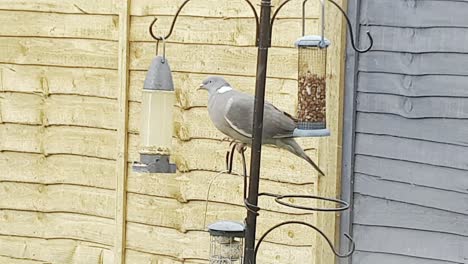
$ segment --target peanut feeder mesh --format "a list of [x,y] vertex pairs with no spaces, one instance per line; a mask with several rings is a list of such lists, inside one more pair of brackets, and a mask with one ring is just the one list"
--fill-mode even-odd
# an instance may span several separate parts
[[316,40],[318,36],[306,36],[295,42],[298,49],[298,105],[297,110],[298,128],[310,130],[317,129],[322,129],[326,128],[326,65],[327,51],[326,46],[330,45],[328,41],[325,42],[325,47],[323,48],[319,47],[320,40]]

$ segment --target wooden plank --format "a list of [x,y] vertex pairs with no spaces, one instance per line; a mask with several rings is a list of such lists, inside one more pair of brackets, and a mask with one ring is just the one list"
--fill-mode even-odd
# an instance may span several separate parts
[[[196,90],[203,80],[209,76],[209,74],[202,74],[186,72],[173,72],[173,76],[176,93],[176,105],[182,109],[187,110],[191,108],[207,106],[208,96],[206,92]],[[271,78],[267,78],[266,91],[265,99],[272,103],[279,108],[292,114],[295,114],[297,101],[297,80]],[[130,71],[130,100],[133,102],[141,102],[141,93],[146,73],[146,71]],[[255,77],[239,76],[225,76],[226,80],[237,90],[254,95]]]
[[410,97],[436,96],[447,97],[468,97],[468,91],[466,88],[466,84],[468,81],[468,76],[432,75],[415,76],[403,74],[372,73],[366,72],[361,72],[359,75],[358,91],[372,93],[380,93],[400,95]]
[[0,152],[0,168],[2,168],[2,174],[0,174],[0,181],[23,182],[29,183],[54,184],[68,184],[111,189],[115,189],[115,170],[113,161],[86,157],[63,155],[44,156],[40,154],[13,152]]
[[[167,56],[170,60],[173,70],[178,71],[203,73],[223,75],[233,75],[254,76],[256,64],[256,55],[257,49],[254,47],[244,47],[224,46],[193,44],[168,43],[166,49]],[[297,79],[297,58],[295,49],[291,48],[271,48],[271,52],[269,58],[269,76],[281,78]],[[155,43],[132,42],[131,46],[130,61],[130,70],[147,70],[155,53]]]
[[126,232],[127,200],[127,170],[128,148],[128,118],[129,108],[128,104],[129,74],[129,50],[130,4],[130,0],[126,0],[120,2],[119,19],[119,39],[118,60],[119,82],[118,105],[117,145],[116,176],[117,180],[115,196],[116,201],[115,212],[115,230],[114,253],[115,264],[125,264]]
[[[374,40],[374,44],[372,50],[377,51],[411,52],[417,53],[426,52],[444,52],[467,53],[468,49],[465,45],[460,45],[460,43],[466,43],[468,40],[468,27],[463,28],[453,27],[418,28],[405,28],[382,26],[361,26],[361,32],[370,31]],[[360,42],[363,45],[368,42],[366,34],[360,34]],[[447,3],[445,9],[452,5]]]
[[468,216],[414,205],[403,202],[389,201],[389,200],[356,194],[354,198],[355,202],[354,207],[354,223],[362,225],[382,226],[404,228],[452,234],[468,237]]
[[0,149],[9,151],[35,153],[47,155],[60,154],[70,154],[107,159],[115,159],[116,155],[115,150],[115,131],[105,130],[92,128],[62,127],[57,126],[44,128],[43,127],[12,124],[0,124],[0,136],[5,140],[0,141]]
[[[117,98],[117,71],[113,70],[99,69],[71,68],[44,66],[36,66],[5,64],[0,64],[0,91],[10,92],[38,93],[43,95],[60,94],[68,94],[89,96],[109,98]],[[95,87],[101,87],[98,89]]]
[[366,264],[372,264],[376,263],[383,264],[392,264],[396,263],[401,264],[445,264],[460,263],[458,262],[453,262],[442,260],[436,260],[420,257],[413,257],[400,255],[396,254],[383,253],[360,251],[356,251],[353,255],[353,259],[355,263]]
[[409,119],[396,115],[359,112],[356,119],[357,125],[357,131],[363,133],[394,136],[438,142],[466,146],[468,146],[468,142],[466,139],[466,135],[468,135],[468,119],[440,119],[436,118],[416,119]]
[[92,39],[109,40],[117,40],[118,36],[118,16],[88,15],[62,14],[16,11],[4,11],[0,10],[0,22],[3,28],[1,35],[6,36],[15,36],[19,37],[24,36],[33,37],[68,38]]
[[445,144],[411,139],[407,139],[388,136],[381,136],[358,133],[356,137],[356,153],[371,156],[409,161],[433,165],[448,167],[457,169],[468,170],[468,165],[465,158],[468,154],[468,148],[466,147]]
[[[468,8],[465,1],[450,1],[450,5],[445,1],[407,1],[403,0],[389,1],[382,1],[364,0],[361,6],[361,8],[360,24],[397,26],[402,27],[466,27],[468,24],[468,18],[466,15]],[[434,15],[434,11],[441,11],[440,15]]]
[[15,37],[0,37],[0,63],[24,64],[41,65],[96,68],[117,69],[117,63],[116,56],[117,52],[117,42],[98,40],[68,39],[25,38]]
[[70,2],[58,0],[2,0],[0,4],[0,9],[7,10],[18,10],[33,11],[53,13],[65,13],[86,14],[90,13],[99,14],[117,14],[117,5],[118,1],[114,0],[110,0],[102,1],[97,2],[92,0],[77,0],[73,2]]
[[44,98],[40,95],[35,94],[13,93],[7,92],[2,94],[2,98],[0,98],[0,108],[2,112],[2,120],[6,123],[15,123],[39,125],[64,125],[90,127],[109,129],[116,129],[117,125],[116,122],[117,108],[116,101],[112,99],[88,97],[77,96],[73,95],[55,95]]
[[375,252],[399,254],[400,255],[418,257],[443,261],[451,261],[457,263],[463,263],[468,256],[468,251],[464,250],[468,247],[468,240],[464,237],[425,231],[401,229],[394,228],[378,227],[355,225],[354,238],[356,242],[356,246],[357,250],[362,250]]
[[[225,155],[229,148],[229,143],[226,142],[220,146],[219,141],[198,139],[185,142],[173,141],[173,153],[172,158],[177,165],[178,171],[185,172],[195,170],[220,171],[225,169]],[[263,163],[265,167],[264,174],[262,174],[262,178],[285,182],[301,184],[309,184],[315,181],[317,173],[307,162],[291,154],[284,150],[270,147],[266,147],[262,152],[263,156]],[[137,147],[139,141],[138,137],[134,135],[129,135],[129,162],[139,160]],[[316,160],[315,149],[306,152],[312,159]],[[249,167],[250,153],[248,150],[246,153],[247,167]],[[206,153],[202,156],[198,153]],[[239,155],[236,159],[240,159]]]
[[[127,221],[130,222],[175,229],[183,233],[190,231],[204,231],[210,223],[216,222],[220,219],[236,219],[240,220],[244,218],[246,209],[242,206],[237,206],[219,203],[209,202],[207,209],[205,201],[192,201],[185,204],[180,204],[177,200],[165,198],[153,197],[145,195],[128,193],[128,202]],[[297,246],[314,245],[314,239],[313,232],[305,226],[295,226],[287,226],[271,234],[266,240],[272,242]],[[315,217],[312,215],[297,215],[281,214],[274,212],[262,210],[258,221],[262,223],[258,228],[259,234],[263,234],[272,226],[284,221],[294,220],[298,221],[313,222]],[[206,213],[206,223],[204,221]]]
[[127,263],[148,263],[171,264],[203,264],[207,262],[203,260],[189,259],[178,259],[170,256],[153,254],[128,249],[127,251],[126,249],[126,259]]
[[[255,38],[256,26],[252,18],[223,18],[203,17],[181,16],[178,20],[170,41],[177,43],[206,43],[214,45],[255,46]],[[302,19],[284,19],[275,21],[272,36],[272,46],[277,47],[293,47],[295,39],[302,34]],[[131,22],[131,41],[142,41],[154,43],[154,40],[148,32],[148,28],[155,16],[149,16],[139,17],[133,16]],[[155,30],[159,35],[169,31],[173,17],[171,16],[159,17]],[[307,20],[308,31],[317,34],[319,28],[317,19]]]
[[463,214],[466,220],[468,217],[468,195],[465,194],[413,185],[405,183],[395,182],[383,180],[377,177],[356,173],[355,176],[355,193],[396,201],[403,202],[446,211],[461,214]]
[[114,192],[110,190],[97,189],[91,187],[64,185],[54,185],[34,184],[7,182],[0,182],[0,192],[3,198],[0,202],[0,208],[6,209],[25,210],[31,210],[45,212],[65,212],[82,214],[110,218],[114,217],[113,207],[115,206],[115,201],[113,197]]
[[368,53],[362,54],[359,64],[359,70],[369,72],[378,72],[404,74],[415,75],[426,75],[430,74],[439,75],[461,75],[466,76],[466,66],[468,63],[468,54],[444,53],[421,53],[417,54],[411,53],[399,53],[393,52],[373,51]]
[[[128,223],[127,232],[127,248],[130,249],[154,254],[171,256],[180,259],[194,259],[207,260],[209,251],[209,237],[207,232],[193,231],[183,234],[173,229],[145,225],[133,223]],[[271,264],[276,263],[301,263],[301,261],[311,259],[312,255],[312,251],[310,247],[296,247],[281,245],[270,243],[264,243],[259,251],[258,258],[258,262]]]
[[33,259],[41,261],[41,263],[58,263],[101,264],[109,264],[113,263],[110,247],[99,244],[84,242],[68,239],[45,239],[29,237],[11,236],[4,236],[0,235],[0,255],[6,256],[17,259]]
[[[397,160],[360,155],[356,155],[355,160],[355,172],[376,176],[385,180],[403,182],[423,186],[445,190],[449,190],[462,193],[468,193],[468,171],[424,164],[400,160]],[[441,180],[441,175],[445,180]]]
[[54,239],[59,238],[91,242],[111,246],[113,242],[114,234],[113,230],[114,224],[114,220],[100,217],[95,217],[84,215],[79,215],[63,213],[46,213],[6,210],[0,210],[0,234],[10,236],[22,236],[49,239]]
[[[232,0],[228,2],[215,0],[204,0],[202,1],[195,1],[191,2],[185,7],[181,13],[183,15],[225,18],[248,17],[253,18],[254,16],[248,4],[243,0]],[[184,0],[133,0],[131,8],[131,15],[134,16],[160,15],[173,16],[182,4]],[[300,18],[302,13],[300,11],[301,3],[297,2],[291,2],[283,8],[277,18]],[[318,18],[319,14],[319,3],[313,2],[308,3],[306,16],[309,18]],[[251,0],[259,15],[259,0]],[[273,0],[272,3],[274,7],[278,6],[281,0]]]
[[18,264],[46,264],[46,262],[41,261],[37,260],[27,259],[21,259],[8,257],[2,256],[0,254],[0,263]]
[[407,118],[468,118],[468,98],[462,98],[452,97],[448,98],[432,97],[408,97],[384,94],[362,93],[358,93],[357,102],[357,110],[362,112],[381,113],[388,113],[398,115]]

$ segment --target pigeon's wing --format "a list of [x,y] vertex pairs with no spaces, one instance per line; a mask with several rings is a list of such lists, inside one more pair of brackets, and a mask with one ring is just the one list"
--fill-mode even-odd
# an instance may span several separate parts
[[[252,126],[254,106],[254,99],[251,95],[239,94],[230,98],[225,107],[225,119],[232,129],[244,136],[251,138],[252,136]],[[265,102],[264,114],[263,135],[264,138],[278,138],[291,137],[293,132],[296,127],[294,121],[290,116],[269,103]]]

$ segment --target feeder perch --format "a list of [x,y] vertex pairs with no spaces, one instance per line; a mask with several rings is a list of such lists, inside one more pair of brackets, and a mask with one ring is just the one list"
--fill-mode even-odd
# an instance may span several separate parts
[[142,93],[141,122],[140,137],[140,162],[136,162],[133,166],[133,169],[138,172],[155,173],[175,173],[176,168],[175,164],[170,164],[169,159],[172,142],[173,122],[173,108],[175,100],[175,94],[172,76],[169,64],[167,60],[164,56],[156,56],[152,61],[146,76]]
[[210,254],[209,258],[210,264],[243,264],[243,258],[244,230],[245,228],[243,224],[237,222],[231,221],[220,221],[207,226],[210,234]]
[[313,35],[300,37],[294,44],[298,49],[298,89],[297,128],[296,132],[302,132],[311,136],[326,136],[330,135],[330,131],[326,128],[326,97],[327,93],[326,86],[326,76],[327,48],[331,43],[321,36]]

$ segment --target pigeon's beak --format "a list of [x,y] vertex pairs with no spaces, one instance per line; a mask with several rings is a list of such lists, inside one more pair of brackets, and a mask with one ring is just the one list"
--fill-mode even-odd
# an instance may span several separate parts
[[201,83],[197,89],[198,90],[200,90],[204,88],[204,84],[202,82],[202,85]]

